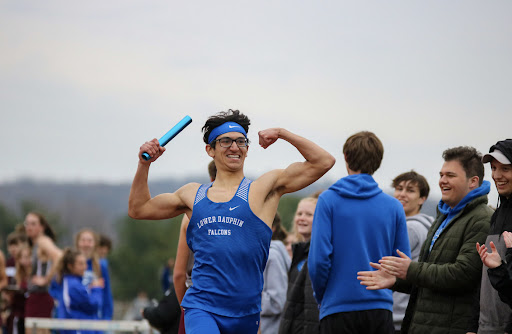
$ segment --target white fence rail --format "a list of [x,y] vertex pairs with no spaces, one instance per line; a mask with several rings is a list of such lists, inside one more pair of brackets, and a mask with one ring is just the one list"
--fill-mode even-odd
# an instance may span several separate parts
[[28,317],[25,320],[25,328],[32,328],[34,331],[39,328],[50,329],[73,330],[95,330],[100,331],[123,332],[129,332],[138,333],[151,331],[151,328],[149,324],[146,320],[136,321],[119,321],[97,320],[60,319]]

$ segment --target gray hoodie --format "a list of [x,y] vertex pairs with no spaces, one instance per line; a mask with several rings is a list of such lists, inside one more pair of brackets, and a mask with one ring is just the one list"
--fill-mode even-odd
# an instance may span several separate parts
[[[418,261],[421,248],[427,236],[428,231],[434,221],[434,217],[429,216],[425,214],[421,213],[413,216],[406,217],[408,233],[411,251],[411,257],[412,261]],[[409,300],[409,294],[406,294],[398,292],[393,292],[393,319],[395,330],[400,330],[401,326]]]
[[262,309],[260,326],[262,334],[277,334],[282,313],[285,304],[288,285],[288,278],[287,274],[291,264],[291,260],[283,242],[278,240],[272,240],[270,246],[267,264],[263,274],[264,278],[261,307]]

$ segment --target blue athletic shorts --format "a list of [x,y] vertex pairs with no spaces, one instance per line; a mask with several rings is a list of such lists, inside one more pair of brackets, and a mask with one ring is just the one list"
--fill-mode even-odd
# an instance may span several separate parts
[[259,328],[260,314],[258,313],[242,317],[228,317],[215,314],[198,309],[192,309],[190,308],[185,310],[185,328],[187,334],[256,334]]

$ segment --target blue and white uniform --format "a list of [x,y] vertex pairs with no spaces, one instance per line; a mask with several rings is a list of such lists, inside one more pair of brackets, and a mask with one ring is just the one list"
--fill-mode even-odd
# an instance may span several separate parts
[[[187,291],[181,305],[186,309],[196,309],[208,312],[222,317],[239,318],[257,314],[257,320],[261,311],[261,296],[263,285],[263,273],[267,261],[272,234],[271,230],[268,225],[255,215],[249,207],[248,197],[251,181],[244,177],[235,195],[230,201],[220,203],[212,202],[207,196],[207,192],[213,183],[201,185],[198,190],[194,203],[192,216],[187,231],[187,244],[194,253],[195,261],[192,273],[192,285]],[[187,333],[189,324],[186,317]]]
[[[101,274],[104,281],[104,288],[102,288],[102,296],[99,307],[98,312],[98,319],[107,320],[112,319],[113,313],[113,298],[111,290],[110,280],[108,266],[108,261],[105,259],[99,259]],[[87,259],[87,268],[85,272],[82,280],[82,284],[87,287],[95,280],[99,278],[96,274],[93,269],[92,259]]]
[[[90,288],[82,285],[82,277],[68,274],[63,277],[61,286],[62,290],[59,296],[59,301],[57,311],[57,318],[64,319],[97,319],[98,309],[101,303],[102,293],[102,289],[98,287]],[[91,333],[96,333],[93,331],[62,330],[61,333],[69,334],[82,333],[80,334]]]

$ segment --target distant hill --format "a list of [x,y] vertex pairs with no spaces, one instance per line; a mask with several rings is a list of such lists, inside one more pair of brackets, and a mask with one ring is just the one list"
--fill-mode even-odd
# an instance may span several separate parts
[[[20,205],[22,201],[31,201],[60,217],[61,224],[65,226],[67,232],[64,238],[58,243],[62,246],[71,245],[73,235],[82,228],[89,227],[101,233],[107,234],[116,242],[115,222],[127,215],[127,207],[130,188],[131,183],[121,183],[121,184],[66,182],[61,183],[57,182],[25,180],[15,182],[0,184],[0,203],[12,212],[20,216]],[[153,195],[174,191],[184,184],[190,182],[208,182],[204,175],[199,177],[192,176],[178,179],[165,179],[149,182],[150,190]],[[289,196],[305,197],[319,191],[326,189],[332,184],[332,180],[321,180],[306,188]],[[424,203],[422,212],[435,216],[438,199],[430,199]]]
[[[73,235],[82,228],[89,227],[101,233],[107,234],[116,240],[115,229],[115,221],[127,215],[128,200],[131,183],[112,184],[102,183],[59,182],[24,180],[20,181],[0,184],[0,204],[19,216],[20,216],[20,205],[22,201],[31,201],[60,217],[60,222],[66,227],[67,231],[65,238],[58,243],[62,246],[71,244]],[[178,179],[164,179],[150,182],[149,186],[152,195],[168,192],[172,192],[188,182],[210,182],[203,174],[200,178],[192,176]],[[317,191],[327,189],[332,182],[320,180],[314,184],[291,195],[301,197],[309,195]]]

